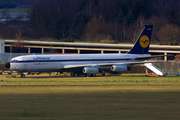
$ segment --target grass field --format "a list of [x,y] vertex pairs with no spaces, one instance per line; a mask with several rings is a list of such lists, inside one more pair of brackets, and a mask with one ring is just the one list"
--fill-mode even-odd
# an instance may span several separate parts
[[0,120],[20,119],[31,120],[29,119],[37,120],[41,119],[45,120],[60,119],[86,120],[97,119],[107,120],[111,119],[132,119],[136,120],[143,119],[156,119],[160,120],[169,119],[180,119],[180,88],[179,81],[180,77],[168,76],[170,77],[151,77],[133,76],[135,75],[129,77],[125,75],[119,76],[98,77],[94,78],[77,77],[72,78],[70,77],[43,76],[28,76],[24,79],[18,78],[7,78],[4,76],[0,76],[0,79],[5,80],[0,82]]
[[106,85],[180,85],[180,77],[175,76],[159,77],[145,77],[144,75],[138,74],[139,75],[134,74],[130,75],[124,74],[120,76],[108,76],[104,77],[100,76],[94,77],[78,77],[60,76],[50,76],[46,74],[41,74],[43,75],[35,75],[37,76],[30,75],[26,75],[26,78],[20,78],[18,75],[17,78],[13,78],[10,76],[6,76],[4,75],[0,77],[1,83],[0,81],[0,85],[72,85],[70,86],[77,85],[101,85],[99,86]]

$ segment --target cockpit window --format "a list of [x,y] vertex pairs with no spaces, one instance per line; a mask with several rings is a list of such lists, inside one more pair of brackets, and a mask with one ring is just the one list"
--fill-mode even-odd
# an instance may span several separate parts
[[17,62],[19,60],[12,59],[14,60],[10,60],[10,62]]

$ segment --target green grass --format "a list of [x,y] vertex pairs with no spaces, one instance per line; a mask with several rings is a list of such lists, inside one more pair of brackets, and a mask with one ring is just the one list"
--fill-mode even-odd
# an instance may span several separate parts
[[155,119],[159,120],[170,119],[180,119],[180,101],[180,77],[173,76],[163,77],[145,77],[140,74],[124,74],[120,76],[94,77],[79,77],[57,76],[48,76],[43,74],[36,76],[27,75],[27,78],[6,78],[5,75],[1,75],[0,78],[2,80],[8,80],[6,81],[0,81],[0,120],[17,120],[21,119],[26,120],[47,120],[58,119],[89,120],[96,120],[129,119],[137,120],[142,119]]
[[110,85],[180,85],[180,77],[175,76],[159,77],[146,77],[140,74],[139,75],[133,74],[127,76],[127,74],[123,74],[125,75],[117,76],[112,76],[100,77],[102,76],[94,77],[78,77],[60,76],[56,76],[38,75],[39,76],[26,75],[26,78],[19,78],[21,77],[14,78],[10,77],[6,78],[5,76],[1,76],[0,78],[5,81],[0,81],[0,85],[62,85],[85,85],[105,85],[103,86]]
[[179,101],[180,97],[180,88],[177,86],[120,86],[122,87],[116,86],[90,86],[53,86],[45,87],[41,86],[29,87],[20,87],[18,86],[14,87],[6,86],[4,87],[0,87],[0,119],[28,119],[41,119],[45,120],[58,119],[88,120],[93,119],[93,120],[98,119],[106,120],[113,119],[151,119],[157,119],[161,120],[168,119],[180,119],[180,113],[179,115],[180,105]]

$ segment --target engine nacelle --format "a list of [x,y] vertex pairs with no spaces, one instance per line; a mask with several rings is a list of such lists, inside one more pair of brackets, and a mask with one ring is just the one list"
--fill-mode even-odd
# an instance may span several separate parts
[[117,72],[126,71],[130,69],[130,68],[126,66],[115,65],[114,64],[111,68],[112,71]]
[[83,73],[92,74],[98,73],[99,71],[99,69],[97,68],[86,67],[83,69]]

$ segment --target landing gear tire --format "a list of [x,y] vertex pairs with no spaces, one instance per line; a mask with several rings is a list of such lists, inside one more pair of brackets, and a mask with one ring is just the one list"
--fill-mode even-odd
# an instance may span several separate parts
[[88,74],[88,77],[95,77],[97,75],[95,74]]
[[80,75],[77,73],[75,73],[74,76],[77,77]]
[[75,77],[75,73],[73,72],[71,72],[71,77]]
[[23,74],[20,75],[22,76],[20,77],[25,78],[25,75]]

